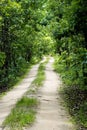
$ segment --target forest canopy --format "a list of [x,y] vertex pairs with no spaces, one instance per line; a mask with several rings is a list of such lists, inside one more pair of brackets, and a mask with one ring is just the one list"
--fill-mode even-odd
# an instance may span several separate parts
[[35,58],[36,56],[39,60],[41,58],[43,54],[49,53],[51,46],[53,47],[52,43],[53,44],[49,34],[47,30],[43,27],[41,22],[44,21],[41,19],[43,19],[46,13],[45,9],[43,9],[43,5],[45,1],[46,0],[41,1],[39,0],[35,1],[29,0],[1,0],[0,3],[0,87],[1,89],[10,87],[17,78],[16,77],[21,75],[24,73],[26,66],[28,66],[31,61],[31,59],[33,63],[34,60],[33,59],[37,59]]
[[14,81],[17,75],[21,75],[22,71],[23,73],[23,68],[26,68],[26,65],[35,57],[41,58],[43,54],[47,54],[52,52],[56,52],[60,55],[62,60],[60,62],[64,61],[63,62],[65,66],[66,70],[70,70],[70,72],[69,76],[72,77],[72,80],[77,80],[75,81],[79,86],[79,80],[81,80],[80,83],[82,86],[87,84],[87,18],[86,16],[87,12],[87,8],[86,6],[87,2],[84,0],[70,0],[72,1],[66,0],[57,0],[59,1],[53,0],[44,1],[39,0],[35,1],[29,0],[1,0],[0,3],[0,77],[1,81],[0,82],[0,86],[1,88],[6,87],[10,85],[11,84],[9,83]]

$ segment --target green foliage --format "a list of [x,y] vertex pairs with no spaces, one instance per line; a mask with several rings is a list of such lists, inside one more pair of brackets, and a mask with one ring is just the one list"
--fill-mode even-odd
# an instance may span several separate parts
[[[41,26],[41,21],[47,17],[49,15],[44,7],[46,1],[44,0],[45,1],[36,0],[38,1],[24,0],[19,1],[13,0],[15,1],[10,0],[6,1],[5,0],[1,0],[0,3],[0,38],[1,36],[0,43],[0,91],[7,89],[13,85],[14,85],[17,80],[17,78],[24,74],[24,73],[30,62],[34,63],[39,61],[42,57],[45,54],[54,53],[51,48],[54,48],[54,45],[53,40],[50,36],[49,30],[47,30],[42,24]],[[49,20],[46,19],[49,24]]]
[[72,116],[73,117],[73,121],[77,124],[77,130],[81,129],[81,130],[85,129],[84,130],[87,128],[87,117],[86,119],[87,115],[86,117],[87,107],[87,97],[86,92],[87,94],[87,89],[85,90],[81,90],[83,89],[79,88],[79,86],[64,86],[64,87],[61,91],[60,93],[62,97],[65,102],[65,106],[67,107],[69,112]]
[[6,57],[4,52],[0,52],[0,69],[2,67],[5,61],[5,59]]
[[[87,86],[87,14],[87,6],[86,8],[87,1],[85,0],[58,0],[60,1],[52,0],[42,0],[44,1],[39,0],[35,1],[29,0],[17,0],[11,1],[13,0],[4,1],[6,0],[1,0],[0,3],[1,8],[0,9],[0,38],[1,36],[0,43],[0,89],[5,89],[11,86],[16,81],[16,77],[19,76],[19,77],[23,74],[30,63],[30,62],[34,63],[41,59],[43,55],[51,54],[52,55],[56,52],[57,54],[55,66],[56,70],[60,73],[64,83],[68,86],[73,87],[71,86],[76,86],[77,89],[77,86],[80,90],[85,91]],[[35,82],[41,85],[43,78],[41,75],[43,75],[43,72],[39,72],[39,74],[38,78]],[[79,112],[82,113],[82,110]],[[82,106],[85,106],[85,102],[84,105]]]
[[66,102],[70,113],[74,118],[78,125],[78,129],[87,129],[86,110],[86,106],[87,102],[86,98],[87,98],[86,94],[87,88],[87,17],[86,12],[87,14],[87,9],[85,6],[87,3],[85,0],[70,0],[72,1],[67,0],[61,1],[63,0],[58,1],[58,2],[54,0],[53,1],[50,6],[51,6],[51,11],[55,10],[54,11],[55,23],[56,24],[53,29],[53,36],[55,39],[57,43],[56,44],[56,51],[58,54],[58,56],[56,56],[55,66],[55,70],[60,73],[61,76],[63,80],[64,86],[63,95],[65,95],[66,96],[64,98]]
[[[52,8],[53,6],[55,7],[50,10],[53,10],[54,8],[59,15],[59,10],[55,9],[59,6],[62,11],[61,10],[62,16],[60,19],[60,15],[56,16],[55,12],[54,14],[55,18],[58,17],[59,19],[60,20],[55,19],[56,21],[56,26],[52,29],[54,29],[53,34],[53,35],[57,42],[56,47],[57,48],[56,51],[58,53],[61,55],[61,63],[62,61],[64,65],[62,66],[65,66],[65,70],[68,70],[68,72],[65,72],[66,77],[71,80],[73,81],[74,79],[75,83],[76,84],[77,84],[76,82],[80,82],[78,83],[81,88],[82,84],[85,88],[86,83],[87,85],[86,79],[87,81],[87,72],[86,67],[87,69],[87,63],[86,65],[87,60],[86,56],[87,50],[86,43],[87,45],[86,36],[87,30],[85,30],[87,22],[85,21],[87,18],[85,14],[87,11],[87,10],[84,6],[86,2],[83,0],[84,1],[79,1],[73,0],[70,2],[69,2],[66,0],[64,2],[60,1],[61,2],[57,2],[58,4],[51,5]],[[84,23],[86,24],[81,24],[79,23]],[[82,79],[83,79],[83,81],[79,81]],[[56,1],[54,0],[54,4]],[[61,5],[62,3],[62,7]],[[82,3],[82,7],[81,5]]]
[[55,69],[59,74],[60,72],[60,75],[63,81],[63,87],[60,92],[61,95],[64,101],[65,106],[67,107],[70,114],[72,115],[73,119],[77,124],[77,128],[78,130],[81,129],[85,129],[87,128],[86,111],[87,97],[86,92],[87,94],[87,86],[84,86],[84,83],[83,74],[81,69],[78,65],[76,69],[76,66],[70,67],[71,68],[66,67],[65,59],[66,55],[65,56],[66,52],[60,56],[59,55],[55,57],[56,61],[55,59],[55,63],[54,65]]

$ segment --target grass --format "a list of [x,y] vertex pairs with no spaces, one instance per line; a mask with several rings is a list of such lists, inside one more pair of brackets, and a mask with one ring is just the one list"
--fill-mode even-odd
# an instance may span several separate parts
[[18,101],[15,107],[12,111],[11,113],[4,122],[3,125],[9,128],[9,130],[22,130],[24,126],[25,128],[27,125],[31,125],[35,120],[36,109],[38,105],[38,100],[35,98],[29,98],[26,96],[25,96],[20,100]]
[[37,106],[38,102],[36,98],[29,98],[25,96],[26,97],[24,97],[17,103],[17,107],[21,106],[22,108],[24,106],[29,107],[33,107]]
[[42,86],[43,82],[45,79],[45,73],[44,69],[45,71],[45,67],[44,63],[41,63],[39,67],[38,72],[36,78],[33,82],[34,85],[38,86]]
[[9,128],[9,130],[23,130],[23,127],[25,127],[29,126],[34,123],[34,122],[36,118],[36,112],[39,102],[36,96],[35,96],[38,89],[38,87],[42,86],[43,84],[44,79],[45,81],[45,66],[48,61],[48,58],[45,62],[40,64],[36,78],[32,83],[30,88],[29,90],[22,99],[19,100],[16,105],[11,112],[11,113],[6,119],[3,124],[4,127]]
[[36,78],[32,83],[33,86],[33,84],[38,87],[39,87],[43,85],[43,81],[45,80],[45,66],[47,63],[49,59],[48,57],[47,60],[44,62],[40,64]]

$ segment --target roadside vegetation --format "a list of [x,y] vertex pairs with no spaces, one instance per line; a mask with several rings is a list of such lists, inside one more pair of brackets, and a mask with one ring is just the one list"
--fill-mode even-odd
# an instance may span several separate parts
[[23,73],[20,77],[18,75],[16,78],[14,82],[13,82],[11,87],[7,88],[4,89],[4,87],[0,92],[0,98],[2,98],[6,93],[12,89],[18,85],[16,84],[18,84],[24,79],[27,74],[27,72],[28,74],[33,65],[38,63],[42,60],[41,59],[35,58],[34,60],[33,58],[31,62],[30,60],[29,66],[28,64],[26,68],[24,68]]
[[55,25],[53,29],[53,36],[56,41],[56,54],[55,65],[55,69],[60,75],[63,81],[63,91],[61,92],[64,98],[63,98],[70,113],[77,126],[77,130],[86,130],[87,128],[87,14],[87,9],[86,7],[87,1],[83,0],[63,0],[58,1],[54,0],[50,0],[50,9],[53,13],[53,17],[54,16],[52,20],[55,21],[54,24]]
[[[86,88],[82,88],[82,86],[80,86],[81,82],[83,82],[83,80],[79,79],[80,80],[75,79],[77,78],[73,79],[75,75],[75,72],[72,70],[71,69],[67,71],[65,64],[61,59],[61,56],[57,56],[56,55],[55,60],[54,68],[57,73],[59,73],[62,80],[62,86],[60,90],[60,95],[63,100],[63,104],[67,109],[72,118],[72,121],[76,124],[77,128],[77,130],[86,130],[87,128],[87,120],[86,116],[87,110],[87,90]],[[79,73],[81,73],[80,71]]]

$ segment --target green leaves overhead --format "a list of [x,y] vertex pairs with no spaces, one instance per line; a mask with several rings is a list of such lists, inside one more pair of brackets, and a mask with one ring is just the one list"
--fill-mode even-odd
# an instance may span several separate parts
[[[45,54],[53,53],[54,49],[53,50],[50,48],[54,48],[53,38],[50,38],[51,33],[50,32],[50,27],[49,23],[52,18],[53,14],[52,16],[49,12],[49,15],[47,9],[48,7],[46,2],[49,2],[45,0],[41,1],[41,0],[34,1],[36,0],[1,0],[0,3],[0,48],[0,80],[1,78],[0,85],[0,89],[7,88],[11,86],[15,83],[16,79],[16,77],[22,75],[24,71],[32,60],[30,59],[36,59],[36,56],[38,59],[42,58],[42,55]],[[44,26],[45,21],[47,21],[47,22],[46,26]],[[48,26],[49,24],[49,28]]]

